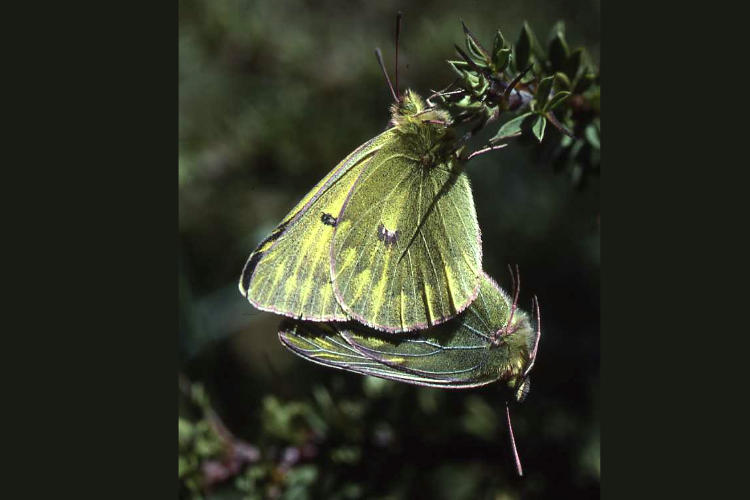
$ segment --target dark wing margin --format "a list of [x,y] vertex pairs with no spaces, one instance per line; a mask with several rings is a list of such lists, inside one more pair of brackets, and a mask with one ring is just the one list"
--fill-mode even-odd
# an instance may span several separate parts
[[293,219],[289,219],[286,221],[281,223],[268,237],[264,239],[250,255],[243,268],[239,283],[239,287],[240,293],[244,296],[246,296],[250,283],[252,275],[258,263],[262,258],[266,251],[272,246],[273,242],[279,238],[284,232],[287,226]]

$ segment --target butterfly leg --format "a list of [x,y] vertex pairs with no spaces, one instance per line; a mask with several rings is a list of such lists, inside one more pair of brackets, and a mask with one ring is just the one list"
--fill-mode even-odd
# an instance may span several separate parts
[[466,161],[467,161],[476,156],[492,151],[501,149],[507,146],[507,144],[500,144],[502,145],[490,146],[486,147],[473,152],[466,157]]

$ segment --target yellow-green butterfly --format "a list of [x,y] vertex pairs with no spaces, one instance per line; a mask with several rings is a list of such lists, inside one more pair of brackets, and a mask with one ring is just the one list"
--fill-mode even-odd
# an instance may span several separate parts
[[[489,277],[483,274],[477,299],[460,315],[444,324],[423,331],[418,334],[388,335],[352,322],[340,323],[316,323],[285,319],[280,326],[279,337],[283,345],[299,356],[319,364],[362,374],[424,386],[459,389],[481,386],[504,380],[513,391],[518,402],[524,399],[530,386],[529,373],[535,361],[540,335],[540,322],[533,328],[527,314],[516,309],[517,291],[512,299]],[[538,318],[538,305],[534,302]]]
[[463,170],[464,160],[452,129],[450,116],[446,112],[427,105],[416,93],[407,90],[400,98],[392,91],[396,101],[391,110],[391,127],[352,152],[308,193],[249,257],[239,283],[240,291],[255,307],[294,318],[312,321],[343,321],[351,319],[385,332],[402,332],[425,328],[447,321],[465,309],[477,296],[481,273],[481,240],[469,181]]
[[[529,373],[533,366],[537,355],[541,326],[538,302],[533,300],[537,318],[536,329],[532,328],[528,315],[516,309],[518,291],[516,287],[512,300],[490,277],[483,274],[477,299],[459,316],[441,325],[416,333],[400,335],[387,335],[354,322],[340,323],[316,323],[285,319],[280,326],[279,337],[283,345],[299,356],[322,365],[366,375],[423,386],[453,389],[473,388],[503,380],[514,393],[516,401],[524,400],[530,388]],[[509,410],[506,403],[506,414],[511,445],[518,475],[524,475],[513,434]]]

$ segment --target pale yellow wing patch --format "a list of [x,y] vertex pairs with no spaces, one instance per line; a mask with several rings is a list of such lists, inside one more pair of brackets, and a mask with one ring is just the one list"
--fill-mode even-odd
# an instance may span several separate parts
[[391,132],[387,131],[358,148],[346,158],[311,190],[284,219],[274,232],[252,253],[245,266],[240,282],[240,290],[255,307],[291,317],[315,321],[344,320],[348,318],[335,299],[330,278],[330,247],[334,228],[342,205],[353,184],[370,163],[374,154],[390,137]]
[[481,271],[481,246],[479,229],[468,179],[452,161],[429,168],[419,163],[396,144],[380,150],[372,160],[378,166],[364,172],[355,185],[340,214],[334,235],[331,264],[334,290],[341,306],[352,318],[374,328],[389,332],[411,331],[444,322],[466,308],[477,296]]

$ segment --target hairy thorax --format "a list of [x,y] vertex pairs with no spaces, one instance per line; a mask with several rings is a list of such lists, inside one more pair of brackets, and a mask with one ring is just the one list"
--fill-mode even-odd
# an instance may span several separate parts
[[398,102],[391,107],[391,123],[400,138],[399,143],[414,161],[425,168],[432,168],[440,164],[452,163],[455,153],[452,149],[454,142],[454,134],[450,127],[451,123],[450,115],[443,110],[426,106],[424,101],[414,92],[407,90]]

